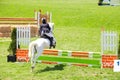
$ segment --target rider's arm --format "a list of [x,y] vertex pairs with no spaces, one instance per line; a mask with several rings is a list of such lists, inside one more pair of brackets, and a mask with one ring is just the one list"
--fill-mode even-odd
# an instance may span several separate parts
[[51,29],[49,25],[50,24],[47,24],[48,26],[49,31],[51,31]]
[[40,26],[39,31],[39,36],[41,36],[42,28],[42,26]]

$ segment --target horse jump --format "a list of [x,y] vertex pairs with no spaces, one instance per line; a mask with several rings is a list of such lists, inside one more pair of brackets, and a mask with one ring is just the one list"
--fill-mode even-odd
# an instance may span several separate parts
[[[101,64],[102,68],[113,68],[113,62],[116,58],[117,60],[117,56],[113,55],[107,55],[107,56],[102,53],[104,55],[94,53],[96,54],[91,53],[93,52],[86,52],[74,51],[70,51],[56,50],[44,50],[44,51],[42,50],[41,52],[46,55],[52,55],[61,56],[59,57],[64,56],[67,54],[65,53],[64,55],[64,51],[65,52],[69,53],[66,55],[69,57],[83,57],[81,58],[86,57],[91,58],[95,58],[95,56],[100,59],[96,61],[95,60],[95,64],[98,64],[96,63],[97,61],[99,65],[99,63],[103,63]],[[32,63],[31,61],[32,65],[32,68],[36,67],[35,66],[36,61],[38,61],[37,58],[39,59],[42,63],[46,63],[50,64],[54,63],[52,64],[57,64],[62,60],[58,61],[53,61],[56,59],[52,60],[50,58],[52,57],[47,58],[49,57],[46,57],[47,60],[48,58],[48,61],[43,61],[45,60],[41,61],[41,58],[42,57],[37,57],[41,55],[42,54],[38,55],[40,54],[36,55],[36,53],[33,58],[35,58],[37,59],[32,60],[34,59],[31,58]],[[107,34],[102,33],[101,36],[101,37],[103,40],[104,41],[106,42],[107,41],[111,43],[110,41],[106,40],[105,39],[103,36],[106,36],[107,35],[107,36],[110,35],[107,31],[108,35]],[[74,62],[75,63],[71,65],[73,65],[82,66],[80,65],[87,66],[92,66],[88,64],[89,65],[78,64]],[[108,61],[111,63],[107,63],[106,60],[111,59],[112,57],[112,61]],[[79,59],[83,61],[83,64],[85,62],[85,58],[84,61],[83,59]],[[89,61],[87,63],[91,62],[89,60],[88,58],[86,61]],[[35,52],[34,46],[32,51]],[[38,48],[39,48],[38,46],[37,51],[39,51],[40,52]],[[47,47],[45,46],[44,48],[43,46],[43,49],[46,47],[47,48],[48,46]],[[72,60],[74,59],[68,58]],[[49,58],[51,60],[50,62],[49,60]],[[29,58],[31,55],[30,53]],[[109,38],[110,40],[112,39],[110,38]],[[70,61],[67,59],[66,59],[66,60]],[[107,64],[108,65],[105,64],[106,62]],[[90,63],[93,64],[94,64],[94,63]],[[107,37],[106,39],[108,39]],[[116,40],[115,38],[114,40]],[[75,61],[77,61],[76,59]],[[113,37],[113,34],[112,35]],[[101,44],[102,46],[102,43]],[[51,62],[52,61],[54,62]]]

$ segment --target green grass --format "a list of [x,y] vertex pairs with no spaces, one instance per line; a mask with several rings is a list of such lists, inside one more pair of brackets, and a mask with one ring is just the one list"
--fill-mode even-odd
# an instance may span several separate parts
[[[54,33],[57,40],[57,45],[56,49],[65,50],[89,51],[94,52],[99,52],[101,51],[100,36],[101,27],[104,27],[106,31],[107,30],[112,30],[116,31],[120,34],[120,22],[119,24],[120,18],[120,6],[97,6],[98,0],[0,0],[0,17],[34,17],[34,9],[38,10],[41,9],[43,14],[44,13],[48,11],[53,13],[52,14],[52,20],[55,24],[55,26]],[[111,69],[90,68],[86,67],[80,67],[64,65],[53,65],[41,64],[37,64],[34,72],[30,74],[30,63],[7,63],[6,58],[6,57],[9,53],[7,51],[8,45],[9,47],[9,43],[8,41],[6,42],[0,42],[0,80],[119,80],[120,78],[120,73],[116,73]],[[0,39],[1,40],[11,40],[9,39]]]

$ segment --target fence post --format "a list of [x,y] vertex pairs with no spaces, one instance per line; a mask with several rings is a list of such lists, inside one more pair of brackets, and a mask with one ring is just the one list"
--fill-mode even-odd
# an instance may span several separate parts
[[116,32],[112,31],[102,31],[101,34],[101,52],[103,55],[104,51],[111,51],[115,52],[116,55],[118,53],[117,49],[118,51],[118,36]]
[[[102,56],[101,61],[102,65],[101,63],[101,68],[113,68],[114,60],[117,59],[118,53],[118,36],[116,32],[112,31],[102,31],[101,34],[101,52]],[[116,53],[114,55],[110,53]],[[106,52],[107,54],[108,55],[105,54]]]
[[15,27],[17,28],[16,32],[17,30],[17,37],[16,35],[17,39],[16,37],[17,42],[16,44],[17,46],[17,50],[21,44],[22,45],[29,46],[30,40],[30,34],[31,36],[30,31],[30,25],[27,26],[19,26]]

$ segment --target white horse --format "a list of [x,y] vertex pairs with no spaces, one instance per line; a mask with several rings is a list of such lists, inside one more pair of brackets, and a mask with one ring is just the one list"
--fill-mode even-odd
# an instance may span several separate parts
[[[32,67],[31,65],[32,70],[32,72],[34,68],[37,60],[39,56],[43,53],[43,50],[49,48],[50,47],[50,43],[49,39],[41,38],[40,38],[36,40],[31,42],[29,45],[29,51],[28,55],[31,62]],[[54,26],[54,23],[49,23],[49,25],[51,28],[51,34]],[[53,34],[52,36],[54,37]],[[54,41],[56,42],[55,39]],[[36,55],[35,53],[36,51]]]

